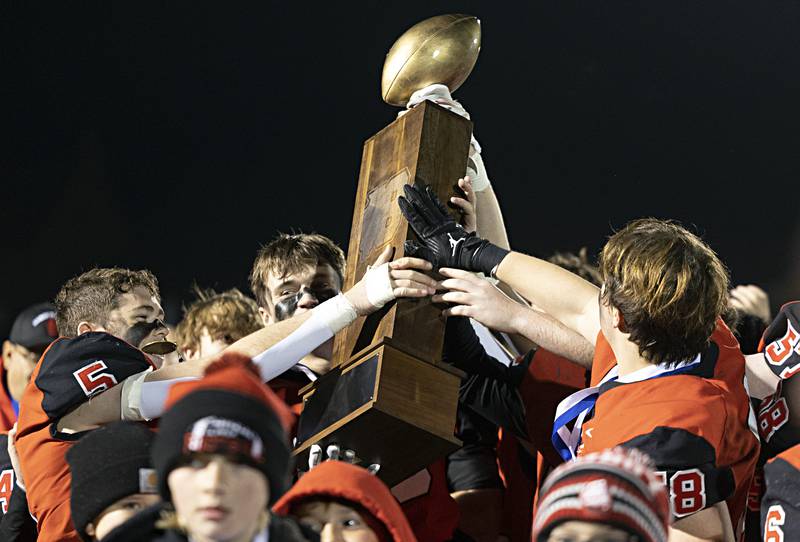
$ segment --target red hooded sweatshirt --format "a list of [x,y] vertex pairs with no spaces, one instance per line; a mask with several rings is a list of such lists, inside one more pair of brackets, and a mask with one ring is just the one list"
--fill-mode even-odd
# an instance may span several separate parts
[[272,510],[279,515],[291,515],[300,503],[318,500],[340,500],[355,504],[354,508],[371,516],[363,518],[369,526],[382,526],[386,532],[376,532],[381,542],[418,542],[400,506],[386,485],[379,479],[364,469],[350,464],[338,461],[326,461],[302,476],[296,484],[276,502]]

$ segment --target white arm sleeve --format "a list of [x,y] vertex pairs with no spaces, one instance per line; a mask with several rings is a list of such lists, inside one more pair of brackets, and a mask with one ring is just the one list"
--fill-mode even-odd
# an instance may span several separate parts
[[331,338],[339,331],[354,321],[357,316],[355,309],[344,295],[340,294],[312,309],[312,316],[292,333],[257,356],[253,357],[253,361],[259,368],[262,379],[266,382],[278,376],[292,367],[304,357]]
[[[263,352],[253,357],[253,362],[258,366],[262,379],[266,382],[276,377],[292,367],[304,357],[355,320],[357,316],[355,309],[346,297],[340,294],[312,309],[312,316],[289,335]],[[173,384],[184,381],[197,380],[197,377],[185,377],[167,380],[145,382],[145,378],[153,369],[149,369],[125,380],[122,385],[121,404],[121,417],[125,420],[149,420],[162,416],[169,390]]]
[[121,416],[122,420],[143,421],[149,421],[162,415],[169,390],[173,384],[186,381],[197,380],[197,377],[185,377],[167,380],[145,382],[146,376],[151,373],[152,368],[125,379],[122,385],[121,402]]

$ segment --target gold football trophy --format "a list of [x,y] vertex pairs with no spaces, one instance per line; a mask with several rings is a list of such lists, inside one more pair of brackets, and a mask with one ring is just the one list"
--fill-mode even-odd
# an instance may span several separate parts
[[[318,444],[324,449],[331,444],[356,451],[356,462],[362,465],[380,464],[378,475],[388,484],[393,486],[461,445],[454,434],[461,372],[441,363],[445,324],[439,307],[434,307],[429,299],[402,299],[365,318],[360,318],[334,338],[333,370],[302,390],[304,404],[294,455],[304,461],[312,444]],[[386,246],[393,246],[395,257],[403,256],[404,242],[415,236],[396,204],[405,184],[416,183],[430,186],[445,202],[466,170],[472,127],[470,121],[425,100],[366,141],[364,145],[349,246],[344,290],[353,286]],[[466,15],[442,15],[422,21],[403,34],[391,48],[383,68],[382,97],[388,104],[405,106],[414,91],[435,83],[446,84],[452,91],[463,83],[474,66],[480,47],[480,21]]]

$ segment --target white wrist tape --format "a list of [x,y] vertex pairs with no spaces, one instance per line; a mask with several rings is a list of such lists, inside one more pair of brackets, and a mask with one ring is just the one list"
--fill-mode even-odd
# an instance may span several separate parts
[[389,264],[385,263],[377,267],[368,269],[365,275],[365,280],[366,294],[369,302],[376,308],[381,308],[387,303],[395,299],[390,275]]
[[153,369],[149,369],[130,377],[123,382],[121,396],[121,416],[123,420],[136,421],[149,421],[159,417],[163,414],[168,393],[173,384],[186,381],[197,380],[197,377],[184,377],[167,380],[162,380],[146,382],[145,378]]
[[[481,156],[478,151],[470,156],[470,163],[467,168],[467,173],[470,177],[471,182],[474,192],[480,192],[486,190],[491,184]],[[476,168],[469,167],[474,164]]]
[[[463,117],[470,119],[470,115],[458,101],[453,99],[447,86],[440,84],[433,84],[418,90],[412,94],[406,107],[409,110],[420,103],[425,100],[429,100]],[[471,144],[469,156],[474,162],[476,167],[467,169],[467,174],[470,175],[474,191],[478,192],[484,190],[490,186],[490,182],[487,173],[480,155],[482,150],[480,145],[474,135],[471,136]]]
[[151,367],[146,370],[131,376],[123,381],[120,401],[121,411],[121,419],[131,421],[143,421],[144,419],[141,414],[142,385],[147,374],[153,371]]
[[332,338],[334,334],[353,322],[357,317],[356,311],[352,304],[344,295],[340,294],[313,308],[311,317],[307,320],[292,333],[257,356],[253,357],[253,361],[259,368],[262,379],[266,382],[273,379],[294,366],[304,357],[328,340]]

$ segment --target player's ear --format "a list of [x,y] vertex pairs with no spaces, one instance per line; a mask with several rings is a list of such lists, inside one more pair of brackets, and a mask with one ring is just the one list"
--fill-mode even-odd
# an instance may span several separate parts
[[81,335],[88,332],[98,331],[102,329],[86,321],[81,321],[78,325],[76,329],[77,335]]
[[3,366],[7,371],[9,368],[9,364],[11,363],[11,359],[13,351],[13,345],[10,341],[6,340],[3,342],[2,351]]
[[94,539],[95,535],[95,528],[94,523],[90,522],[86,525],[85,530],[86,534],[93,539]]
[[271,322],[271,318],[269,313],[267,309],[264,307],[259,306],[258,310],[259,314],[261,317],[263,325],[266,326],[270,324]]
[[615,307],[611,306],[613,322],[614,327],[618,329],[621,333],[628,333],[626,323],[624,317],[619,309]]

